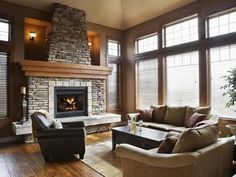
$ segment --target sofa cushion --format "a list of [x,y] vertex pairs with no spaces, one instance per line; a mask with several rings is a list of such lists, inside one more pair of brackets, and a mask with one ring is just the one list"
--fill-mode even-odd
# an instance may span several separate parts
[[156,129],[167,131],[168,131],[172,128],[173,128],[177,127],[175,125],[165,124],[158,123],[152,122],[144,122],[143,125],[145,127]]
[[180,135],[172,135],[174,136],[170,136],[165,139],[160,145],[158,149],[157,153],[171,153],[175,145],[178,140]]
[[153,110],[153,121],[159,123],[163,123],[164,121],[166,111],[167,105],[152,105],[151,107]]
[[210,106],[202,107],[198,107],[196,108],[187,106],[187,110],[186,111],[184,125],[186,126],[187,123],[189,119],[194,113],[204,114],[208,117],[206,118],[209,118],[210,114],[211,107]]
[[210,125],[203,125],[198,127],[192,128],[190,128],[181,133],[180,137],[177,142],[172,152],[173,153],[194,152],[192,151],[194,151],[214,143],[218,139],[219,135],[219,129],[218,124],[214,124]]
[[165,118],[164,119],[164,123],[169,124],[180,126],[183,126],[184,124],[186,109],[187,107],[186,106],[182,107],[170,107],[168,106],[166,110]]
[[139,115],[138,116],[138,120],[143,120],[145,122],[152,122],[153,120],[152,114],[153,110],[149,109],[151,110],[138,110]]
[[200,114],[196,112],[188,119],[187,120],[185,123],[185,126],[188,128],[194,127],[197,123],[202,121],[206,119],[206,115],[204,114]]

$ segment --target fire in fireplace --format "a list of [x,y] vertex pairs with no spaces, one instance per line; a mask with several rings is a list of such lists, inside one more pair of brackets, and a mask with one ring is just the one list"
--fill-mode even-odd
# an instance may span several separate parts
[[56,118],[71,117],[76,116],[80,116],[87,115],[87,87],[56,87],[54,88],[55,100],[54,104],[55,106],[55,114],[54,114]]

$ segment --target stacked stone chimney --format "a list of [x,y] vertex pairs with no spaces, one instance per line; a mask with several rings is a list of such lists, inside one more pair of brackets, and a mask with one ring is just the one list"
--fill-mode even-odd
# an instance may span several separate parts
[[83,64],[90,65],[91,63],[90,53],[88,43],[86,20],[86,15],[84,11],[60,4],[55,4],[55,6],[51,22],[52,24],[52,32],[49,36],[48,47],[49,53],[48,57],[48,61],[57,62],[76,64]]

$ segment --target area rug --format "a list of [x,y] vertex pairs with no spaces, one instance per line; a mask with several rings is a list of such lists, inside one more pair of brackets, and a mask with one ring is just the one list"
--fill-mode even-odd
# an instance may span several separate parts
[[83,160],[82,161],[87,165],[96,171],[101,174],[105,177],[122,177],[121,164],[119,157],[118,158],[112,150],[111,151],[112,147],[111,140],[107,141],[94,144],[87,145],[86,148],[86,152]]

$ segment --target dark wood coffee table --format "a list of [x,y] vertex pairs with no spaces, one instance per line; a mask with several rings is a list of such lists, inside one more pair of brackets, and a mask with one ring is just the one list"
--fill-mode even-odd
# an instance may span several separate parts
[[128,126],[120,126],[122,127],[118,127],[112,128],[112,150],[114,150],[117,144],[125,143],[148,150],[148,149],[152,149],[158,147],[160,144],[165,138],[167,134],[167,132],[159,130],[152,129],[148,128],[142,127],[142,131],[139,131],[139,127],[137,127],[137,129],[136,133],[131,133]]

